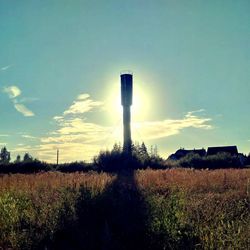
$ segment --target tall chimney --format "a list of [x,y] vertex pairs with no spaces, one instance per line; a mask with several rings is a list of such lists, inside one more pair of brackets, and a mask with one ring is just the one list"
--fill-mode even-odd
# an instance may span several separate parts
[[131,124],[130,126],[131,120],[131,116],[130,107],[132,104],[133,83],[133,77],[131,73],[123,73],[120,75],[121,79],[121,103],[123,107],[123,133],[124,139],[123,148],[123,152],[128,153],[126,154],[131,155],[132,151],[131,144],[132,144],[131,135]]

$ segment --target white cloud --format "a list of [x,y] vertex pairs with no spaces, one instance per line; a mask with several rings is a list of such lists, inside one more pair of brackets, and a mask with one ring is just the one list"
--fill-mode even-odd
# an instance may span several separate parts
[[[15,98],[19,96],[20,96],[22,92],[21,91],[17,86],[8,86],[10,87],[5,87],[3,90],[3,92],[7,93],[9,97],[12,101],[16,110],[25,116],[28,117],[34,116],[35,114],[23,104],[21,104],[21,102],[25,102],[30,99],[28,98],[24,98],[19,101]],[[32,102],[34,99],[31,98]]]
[[[60,162],[64,162],[86,160],[91,160],[93,156],[97,154],[101,149],[110,148],[114,142],[121,141],[122,137],[122,124],[118,127],[107,126],[89,121],[86,117],[82,118],[82,114],[92,111],[103,111],[103,102],[92,100],[88,94],[80,94],[70,107],[64,111],[62,115],[54,116],[53,118],[57,125],[57,128],[41,138],[37,138],[41,143],[33,147],[19,145],[15,150],[20,153],[27,151],[42,160],[52,162],[56,162],[56,150],[60,149]],[[167,137],[179,134],[186,128],[208,129],[212,129],[211,118],[203,117],[200,113],[205,111],[203,110],[189,111],[182,117],[178,119],[167,119],[155,121],[136,122],[132,124],[132,132],[134,140],[142,140],[149,141],[154,139],[167,138]],[[35,138],[34,136],[25,134],[22,136],[29,139]],[[137,131],[139,131],[141,138],[137,138]]]
[[[55,149],[59,148],[61,152],[61,156],[65,161],[84,160],[82,159],[89,160],[103,148],[112,146],[115,141],[120,141],[122,137],[122,123],[118,129],[113,127],[105,126],[96,123],[90,122],[85,118],[81,118],[77,115],[91,111],[95,109],[102,110],[102,102],[95,101],[91,100],[89,94],[80,95],[70,108],[65,111],[63,116],[56,116],[53,118],[57,123],[58,127],[55,131],[51,132],[49,136],[41,138],[41,143],[40,148],[42,149],[39,156],[48,158],[43,158],[45,160],[50,159],[55,162]],[[133,137],[134,140],[142,139],[148,141],[154,139],[165,138],[174,135],[179,134],[182,130],[186,128],[210,129],[213,127],[210,124],[211,119],[202,117],[196,114],[205,111],[202,109],[188,112],[181,119],[168,119],[157,121],[148,121],[137,123],[132,123]],[[136,130],[140,131],[140,135],[144,138],[136,138]],[[81,108],[78,109],[78,104],[81,103]],[[97,105],[92,105],[93,103],[97,103]]]
[[16,86],[8,86],[10,87],[5,87],[3,90],[3,92],[7,93],[9,97],[10,98],[12,99],[17,97],[17,96],[21,95],[21,90]]
[[110,133],[110,128],[95,123],[87,122],[85,118],[79,118],[79,115],[95,110],[101,110],[103,103],[99,101],[95,101],[91,99],[89,94],[84,93],[79,95],[73,103],[68,109],[63,112],[63,115],[55,116],[53,118],[57,123],[58,128],[56,130],[49,133],[50,135],[46,137],[41,137],[41,143],[39,146],[38,156],[42,159],[50,161],[55,161],[55,151],[58,147],[60,150],[60,160],[63,161],[89,160],[98,153],[108,133]]
[[11,67],[12,67],[12,65],[8,65],[0,68],[1,71],[5,71]]
[[211,120],[211,118],[205,118],[194,115],[192,114],[195,112],[188,112],[183,118],[179,119],[167,119],[160,121],[150,121],[146,122],[136,123],[133,125],[136,130],[140,131],[140,133],[146,141],[147,140],[163,138],[174,135],[179,134],[183,129],[193,127],[193,128],[206,129],[211,129],[212,127],[209,123]]
[[78,95],[77,100],[84,100],[90,97],[90,95],[85,93]]
[[0,134],[0,137],[8,137],[10,135],[6,134]]
[[205,109],[200,109],[196,110],[187,112],[187,114],[191,115],[197,113],[201,113],[205,112]]
[[82,93],[84,94],[80,94],[70,107],[66,110],[65,110],[63,114],[65,115],[74,114],[82,114],[90,111],[97,107],[99,107],[103,105],[103,103],[99,101],[93,101],[88,94]]
[[63,120],[63,116],[54,116],[53,119],[57,121]]
[[15,104],[14,105],[15,109],[19,112],[23,114],[24,116],[29,117],[36,115],[24,105],[22,104],[17,104],[19,103]]
[[24,137],[22,138],[31,139],[36,139],[38,138],[27,134],[24,134],[20,136]]

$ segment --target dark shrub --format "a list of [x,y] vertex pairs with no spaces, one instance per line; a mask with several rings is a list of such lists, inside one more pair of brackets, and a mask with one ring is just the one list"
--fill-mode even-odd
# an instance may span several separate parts
[[177,163],[175,164],[183,167],[201,169],[207,168],[211,169],[228,168],[237,168],[241,167],[241,164],[239,159],[238,156],[232,156],[231,154],[227,153],[219,153],[215,155],[208,156],[202,157],[197,154],[190,153],[176,162]]
[[90,170],[94,170],[92,164],[91,164],[84,162],[74,162],[70,163],[66,163],[58,165],[55,169],[58,171],[65,172],[74,172],[81,171],[85,172]]

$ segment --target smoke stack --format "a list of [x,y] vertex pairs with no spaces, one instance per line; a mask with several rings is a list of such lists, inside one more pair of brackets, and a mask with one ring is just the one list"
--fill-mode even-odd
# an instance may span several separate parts
[[123,73],[120,75],[121,79],[121,103],[123,107],[123,132],[124,140],[123,147],[123,151],[129,155],[131,155],[132,148],[131,147],[132,142],[131,137],[131,124],[130,126],[131,120],[131,116],[130,107],[132,104],[133,83],[133,77],[131,73]]

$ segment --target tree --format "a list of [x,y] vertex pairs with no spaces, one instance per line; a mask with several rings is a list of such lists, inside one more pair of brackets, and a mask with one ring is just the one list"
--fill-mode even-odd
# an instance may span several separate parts
[[140,153],[140,146],[139,142],[136,141],[131,143],[131,148],[132,154],[133,156],[138,158]]
[[122,148],[120,144],[119,143],[115,143],[113,146],[112,153],[121,153],[122,152]]
[[8,148],[4,147],[1,149],[0,156],[0,163],[6,164],[10,162],[11,157],[10,156],[10,152],[6,149]]
[[21,161],[21,156],[19,155],[17,155],[15,162],[16,163],[20,163]]
[[32,162],[33,161],[33,157],[28,153],[25,153],[23,158],[23,162]]
[[145,162],[145,161],[149,160],[149,156],[146,146],[144,142],[143,141],[140,147],[139,145],[139,155],[140,159],[144,164]]

